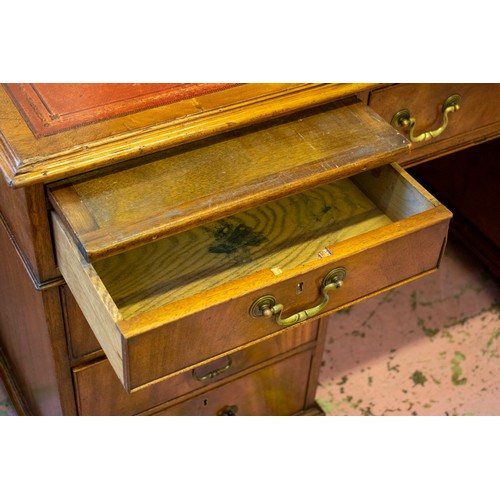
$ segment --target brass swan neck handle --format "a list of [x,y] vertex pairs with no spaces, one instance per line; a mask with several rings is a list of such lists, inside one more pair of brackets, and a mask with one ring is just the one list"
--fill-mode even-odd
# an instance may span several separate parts
[[459,110],[461,98],[457,93],[448,97],[444,102],[441,108],[442,116],[442,125],[437,129],[430,131],[424,132],[418,135],[414,136],[414,130],[416,123],[416,119],[412,117],[408,109],[402,109],[395,114],[390,122],[393,127],[402,129],[407,132],[412,143],[420,142],[428,140],[438,136],[448,127],[448,114]]
[[317,315],[325,308],[329,301],[329,293],[333,290],[341,287],[346,276],[346,272],[345,268],[335,268],[326,275],[322,282],[320,290],[321,298],[321,302],[316,305],[292,315],[286,318],[282,318],[282,313],[284,308],[284,304],[276,304],[275,296],[269,295],[262,296],[253,303],[250,309],[250,315],[253,317],[274,317],[277,323],[281,326],[288,327],[299,323]]

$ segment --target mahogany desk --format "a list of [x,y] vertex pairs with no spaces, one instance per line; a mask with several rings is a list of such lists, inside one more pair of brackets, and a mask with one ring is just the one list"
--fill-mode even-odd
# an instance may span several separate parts
[[[0,370],[19,415],[299,415],[319,413],[314,401],[327,321],[335,321],[334,311],[437,269],[445,246],[451,214],[442,201],[458,215],[461,236],[498,272],[498,228],[493,219],[494,200],[482,211],[473,200],[496,185],[500,114],[500,84],[145,84],[81,85],[72,84],[7,84],[0,87]],[[475,193],[470,179],[470,172],[482,179]],[[431,192],[412,179],[413,170]]]

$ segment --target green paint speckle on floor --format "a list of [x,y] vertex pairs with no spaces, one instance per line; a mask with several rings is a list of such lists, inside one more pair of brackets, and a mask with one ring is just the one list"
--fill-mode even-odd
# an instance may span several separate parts
[[370,406],[365,407],[367,408],[360,408],[361,415],[364,416],[374,416],[374,414],[372,411],[372,407]]
[[420,327],[427,337],[431,338],[435,336],[439,331],[439,328],[430,328],[425,325],[424,320],[419,318],[418,321],[418,326]]
[[322,409],[325,414],[331,414],[333,411],[335,407],[334,403],[323,398],[318,398],[317,397],[316,402],[321,409]]
[[410,379],[413,381],[414,385],[420,385],[424,386],[426,381],[427,381],[427,378],[421,371],[417,370],[411,375]]
[[465,355],[462,353],[457,351],[451,361],[452,367],[452,381],[454,385],[463,385],[467,383],[467,377],[460,378],[462,371],[461,364],[465,359]]
[[393,366],[392,367],[390,361],[387,361],[387,365],[386,363],[387,369],[389,371],[393,371],[399,373],[400,366],[401,365],[397,364]]
[[351,332],[347,334],[354,337],[358,337],[363,338],[367,335],[365,333],[358,330],[354,330]]
[[486,355],[492,358],[499,358],[500,356],[497,351],[497,347],[493,348],[494,349],[491,348],[494,344],[496,340],[500,339],[500,328],[496,328],[493,333],[488,340],[486,345],[486,349],[482,350],[483,355]]

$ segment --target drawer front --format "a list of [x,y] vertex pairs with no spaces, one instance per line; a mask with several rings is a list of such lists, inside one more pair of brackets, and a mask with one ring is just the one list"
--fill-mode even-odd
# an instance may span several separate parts
[[312,351],[305,351],[270,365],[240,378],[183,402],[172,406],[154,414],[158,416],[281,416],[293,415],[304,409],[309,369]]
[[[126,389],[132,392],[180,371],[190,370],[212,358],[229,355],[278,334],[295,323],[292,319],[298,312],[300,321],[307,321],[438,268],[444,245],[451,214],[396,164],[372,170],[327,186],[241,214],[233,221],[225,223],[227,227],[240,228],[255,223],[263,232],[259,241],[248,239],[252,232],[248,230],[241,232],[247,244],[244,252],[228,259],[233,266],[226,269],[227,257],[217,252],[224,244],[209,246],[204,239],[209,232],[206,226],[181,235],[173,242],[163,240],[92,265],[86,262],[61,222],[54,216],[55,241],[60,269],[115,371]],[[251,314],[255,301],[270,295],[283,307],[282,316]],[[347,273],[342,287],[324,291],[323,280],[336,267]],[[172,276],[165,278],[166,266],[172,262]],[[217,272],[226,273],[221,281],[213,281]],[[201,279],[193,268],[202,265]],[[180,249],[179,260],[173,258],[175,248]],[[130,292],[139,291],[139,302]],[[205,252],[202,260],[195,249]],[[178,286],[172,299],[172,285]],[[157,270],[161,281],[152,276]],[[178,275],[183,265],[185,274]],[[308,216],[307,225],[301,219]],[[190,257],[187,247],[193,249]]]
[[293,350],[311,348],[316,345],[318,322],[304,325],[243,350],[239,351],[228,357],[222,357],[188,372],[177,375],[130,394],[124,389],[108,361],[104,359],[85,366],[78,367],[73,370],[77,399],[78,411],[79,415],[134,415],[186,394],[196,394],[218,385],[227,379],[234,379],[236,375],[251,370],[254,366]]
[[[405,153],[397,160],[402,164],[410,165],[466,146],[478,138],[482,139],[499,135],[500,131],[500,84],[441,84],[400,84],[374,91],[370,94],[369,105],[381,116],[395,127],[399,131],[409,138],[409,128],[400,121],[409,116],[416,121],[412,131],[414,138],[409,153]],[[448,113],[445,119],[443,111],[443,105],[448,97],[459,95],[459,109]],[[402,110],[408,110],[408,114],[400,114],[399,124],[395,117]],[[423,132],[434,132],[424,138]],[[449,120],[443,130],[439,132],[446,120]]]

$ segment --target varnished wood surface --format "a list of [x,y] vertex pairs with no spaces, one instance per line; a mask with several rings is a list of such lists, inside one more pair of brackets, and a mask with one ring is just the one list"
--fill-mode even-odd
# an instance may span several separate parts
[[[292,351],[300,346],[312,350],[317,334],[317,323],[310,323],[277,336],[231,355],[232,364],[229,369],[206,381],[197,380],[191,371],[186,372],[145,388],[132,394],[127,393],[119,381],[108,361],[104,359],[75,368],[74,376],[79,415],[132,415],[143,412],[177,398],[197,395],[240,376],[241,372],[250,373],[255,365]],[[224,356],[200,367],[195,372],[201,377],[210,371],[227,365],[228,358]],[[198,333],[198,341],[202,341],[204,333],[201,329]],[[305,369],[309,369],[309,361]],[[103,393],[109,397],[103,398]]]
[[217,388],[169,407],[154,414],[158,416],[187,416],[191,415],[208,416],[222,416],[230,407],[234,407],[235,416],[282,416],[294,414],[305,408],[305,397],[311,354],[310,350],[295,355],[267,366],[246,376],[232,381],[231,385],[223,385]]
[[237,84],[163,83],[97,83],[10,83],[3,85],[34,134],[38,138],[48,136],[69,129],[139,112],[143,110],[199,97],[208,94],[236,86]]
[[313,411],[316,406],[316,394],[320,371],[322,364],[328,325],[328,317],[324,317],[316,321],[307,323],[302,325],[301,328],[308,327],[315,327],[317,330],[317,338],[316,345],[313,351],[312,356],[311,365],[307,387],[305,405],[305,411]]
[[425,83],[413,84],[407,83],[376,90],[370,93],[369,104],[379,115],[390,123],[395,113],[403,109],[408,109],[412,117],[416,119],[414,134],[417,135],[423,132],[438,129],[442,123],[441,107],[446,98],[454,94],[461,95],[460,109],[448,115],[449,122],[446,130],[436,137],[429,140],[412,144],[410,150],[399,157],[398,162],[403,165],[410,166],[469,146],[500,135],[500,83]]
[[[285,237],[274,242],[279,236],[271,231],[260,269],[251,267],[238,275],[239,268],[254,258],[250,251],[239,256],[225,281],[208,286],[209,275],[218,273],[226,257],[223,253],[207,251],[207,241],[200,246],[209,256],[212,268],[198,280],[196,275],[189,277],[191,267],[203,262],[201,255],[194,253],[192,262],[186,259],[185,269],[188,275],[182,276],[182,259],[173,259],[170,266],[182,277],[175,282],[179,289],[190,279],[191,294],[167,299],[173,279],[164,260],[159,262],[159,254],[146,246],[128,262],[126,254],[111,257],[112,263],[98,262],[96,267],[86,263],[56,216],[54,227],[60,268],[110,361],[125,386],[134,389],[179,370],[187,369],[222,352],[231,352],[276,333],[280,329],[273,319],[251,318],[248,313],[251,303],[261,295],[272,293],[286,306],[285,315],[317,304],[321,280],[335,266],[344,265],[350,269],[349,285],[335,291],[325,312],[337,308],[406,279],[434,269],[438,264],[446,234],[450,213],[416,184],[406,172],[394,165],[361,174],[363,190],[375,199],[368,202],[358,189],[350,189],[349,201],[339,195],[354,183],[350,180],[338,181],[344,187],[328,200],[328,204],[335,198],[329,217],[332,234],[324,235],[325,221],[314,226],[327,205],[317,191],[296,196],[297,209],[279,207],[281,201],[272,203],[271,215],[258,215],[265,221],[261,229],[271,230],[274,224]],[[399,209],[386,209],[399,217],[393,222],[376,207],[387,205],[387,191],[392,185],[393,203],[401,205]],[[204,345],[187,340],[187,336],[199,331],[200,327],[207,330]],[[134,296],[143,299],[139,308],[127,310],[126,303],[134,304]],[[343,238],[335,237],[336,223],[346,233]],[[191,237],[185,251],[196,247],[196,237]],[[296,233],[299,250],[294,254],[292,240]],[[307,249],[309,238],[313,241],[314,251]],[[172,249],[166,249],[162,254],[172,256]],[[301,293],[297,294],[299,281],[303,284]],[[169,240],[162,240],[152,246],[163,245]],[[305,223],[300,217],[306,217],[312,230]],[[326,245],[328,252],[317,255]],[[298,220],[291,217],[295,209]],[[201,230],[200,237],[205,238],[205,232]],[[147,291],[141,296],[143,286]],[[167,278],[162,282],[163,272]]]
[[11,186],[21,187],[37,183],[45,183],[109,165],[215,135],[345,97],[377,87],[375,84],[306,84],[252,83],[183,101],[68,131],[48,137],[36,138],[3,88],[0,88],[0,107],[2,118],[0,126],[0,167]]
[[50,187],[51,201],[60,216],[70,228],[89,261],[97,260],[191,228],[275,199],[281,198],[387,163],[408,147],[408,142],[362,103],[356,100],[337,103],[260,127],[234,133],[200,144],[195,148],[183,148],[158,157],[128,165],[106,175],[79,178]]
[[121,318],[125,320],[143,312],[161,307],[265,270],[281,273],[294,270],[306,263],[319,260],[321,252],[339,242],[392,223],[391,219],[377,207],[373,201],[362,193],[350,179],[343,179],[294,196],[281,199],[201,227],[196,228],[107,259],[96,262],[94,267],[120,313]]
[[5,223],[14,240],[14,244],[25,266],[33,281],[35,286],[40,286],[43,282],[56,279],[61,275],[57,269],[52,249],[51,232],[47,215],[47,209],[45,192],[42,186],[35,186],[22,190],[13,190],[8,187],[3,178],[0,178],[0,217]]
[[[20,187],[54,180],[162,149],[202,138],[204,134],[213,135],[230,128],[247,125],[254,120],[267,120],[276,112],[285,114],[303,106],[316,105],[345,96],[342,92],[357,93],[354,86],[310,86],[297,93],[290,86],[274,87],[253,100],[249,94],[242,96],[248,103],[235,106],[213,102],[180,103],[175,109],[153,110],[125,119],[111,121],[69,132],[39,143],[19,118],[17,111],[2,92],[0,98],[2,141],[0,145],[0,168],[6,173],[7,181]],[[35,414],[51,414],[57,406],[63,414],[74,414],[71,374],[66,368],[68,363],[66,345],[54,332],[59,305],[53,293],[43,294],[46,307],[40,307],[39,293],[28,292],[23,266],[2,251],[1,275],[16,275],[16,283],[7,288],[9,294],[0,311],[0,336],[9,346],[16,369],[20,366],[23,373],[19,380],[26,400],[45,400],[44,404],[33,403],[29,406]],[[134,326],[140,349],[135,354],[133,345],[129,351],[136,359],[132,361],[133,369],[153,380],[172,359],[182,359],[186,362],[207,358],[212,351],[221,354],[228,346],[249,341],[249,335],[234,339],[234,332],[239,326],[231,320],[229,312],[238,301],[230,301],[231,307],[221,308],[175,326],[173,331],[162,329],[163,318],[144,317]],[[364,281],[387,282],[397,277],[392,269],[402,257],[413,261],[415,248],[433,252],[425,245],[446,231],[432,233],[428,225],[423,239],[416,236],[405,245],[385,246],[373,259],[376,243],[403,234],[396,225],[376,239],[367,239],[368,255],[364,254],[360,245],[351,246],[350,250],[360,256],[347,262],[362,271]],[[20,210],[19,222],[14,223],[16,239],[26,236],[25,243],[18,245],[27,256],[33,247],[30,261],[44,271],[34,272],[40,280],[50,279],[50,267],[40,262],[52,257],[50,249],[31,243],[36,236],[30,227],[30,209],[42,219],[45,210],[40,189],[26,194],[27,203],[18,201],[26,195],[7,195],[7,189],[0,194],[4,220],[15,221],[14,211]],[[419,146],[418,153],[407,166],[498,135],[499,122],[484,124],[480,118],[491,114],[480,101],[475,108],[476,115],[459,135],[444,136],[437,142]],[[279,299],[286,305],[295,304],[299,308],[315,302],[318,298],[311,292],[302,303],[296,302],[297,280],[288,281],[291,275],[278,277],[267,275],[252,284],[258,287],[271,281],[281,284]],[[196,337],[188,330],[197,326],[200,321],[206,326],[207,337],[212,345],[190,354]],[[231,333],[218,340],[212,326],[221,320],[232,327]],[[338,259],[348,254],[347,244],[340,244]],[[244,286],[241,282],[239,287],[227,291],[226,299],[230,299],[232,292],[240,293]],[[260,289],[246,295],[249,302],[260,295]],[[157,332],[151,331],[148,339],[142,335],[149,327],[158,328]],[[322,278],[323,270],[311,278],[317,282]],[[92,397],[106,399],[106,388],[103,393]],[[349,271],[349,278],[362,279]],[[239,309],[244,315],[248,312],[246,306]],[[266,324],[264,335],[273,329]],[[189,309],[190,304],[183,301],[182,307]],[[450,126],[459,114],[450,117]],[[230,115],[238,118],[234,123],[229,120]],[[32,319],[24,319],[27,309]],[[475,85],[483,94],[484,86]],[[382,273],[389,273],[384,279],[379,278]],[[47,385],[44,376],[52,381]],[[86,362],[85,354],[79,361]],[[194,127],[185,127],[189,121]],[[143,132],[145,141],[140,141]]]
[[30,413],[37,415],[49,415],[74,414],[75,408],[69,365],[66,356],[66,349],[58,290],[54,288],[43,292],[36,290],[17,253],[4,225],[0,221],[0,346],[12,371],[11,375],[20,391]]
[[[133,390],[163,377],[169,372],[188,369],[221,352],[230,354],[254,342],[258,342],[279,332],[280,328],[273,318],[252,318],[249,314],[250,305],[258,298],[269,293],[285,306],[284,318],[320,303],[320,283],[328,271],[340,265],[348,268],[349,278],[342,288],[332,292],[329,304],[317,317],[350,305],[364,298],[425,274],[437,268],[445,242],[447,223],[443,222],[398,239],[390,238],[386,242],[363,251],[355,244],[354,255],[342,254],[319,269],[306,271],[298,277],[288,276],[288,280],[272,284],[269,275],[267,285],[259,279],[251,282],[235,284],[228,292],[234,292],[234,297],[219,293],[226,301],[213,306],[214,297],[197,297],[197,303],[188,299],[178,303],[175,311],[169,311],[177,314],[178,318],[163,326],[157,324],[163,319],[166,308],[159,310],[157,319],[145,314],[129,322],[119,322],[120,329],[125,332],[124,339],[129,380],[128,387]],[[194,336],[200,325],[204,325],[204,343],[197,343]],[[296,290],[301,281],[307,291],[297,298]],[[193,314],[188,313],[203,304],[205,308]],[[237,292],[242,293],[246,288],[247,294],[236,298]],[[185,311],[185,315],[179,316],[180,311]],[[152,327],[153,320],[158,322]]]
[[[61,271],[88,322],[122,383],[126,384],[124,370],[123,350],[122,341],[116,329],[116,323],[120,318],[120,314],[111,298],[103,286],[99,277],[93,268],[89,267],[83,260],[78,250],[72,243],[69,236],[62,227],[56,215],[52,218],[58,264]],[[86,297],[92,297],[92,300],[85,300]]]
[[86,360],[90,357],[95,358],[96,356],[103,355],[101,346],[96,338],[71,292],[66,285],[60,288],[61,299],[64,313],[65,328],[68,346],[68,354],[73,365]]
[[[439,202],[425,196],[410,183],[411,176],[389,167],[377,170],[373,175],[360,175],[340,180],[288,198],[281,199],[218,221],[95,263],[94,267],[108,293],[120,312],[121,319],[127,319],[133,316],[209,290],[264,270],[271,270],[278,274],[296,269],[309,262],[318,260],[322,252],[338,243],[433,208]],[[359,189],[359,184],[367,194]]]

